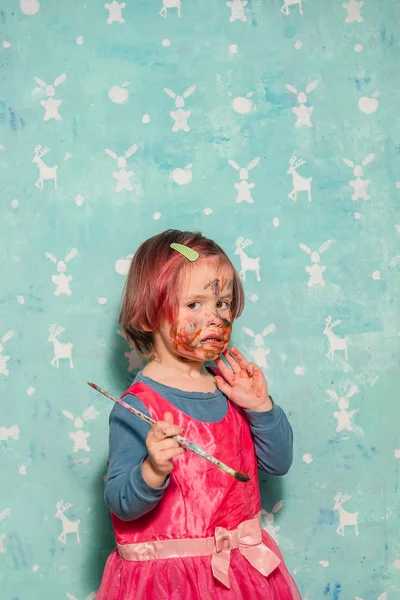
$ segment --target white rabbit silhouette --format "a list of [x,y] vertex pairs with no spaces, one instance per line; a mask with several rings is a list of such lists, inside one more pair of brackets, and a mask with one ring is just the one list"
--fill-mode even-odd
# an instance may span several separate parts
[[116,191],[121,192],[122,190],[133,191],[133,186],[131,180],[133,175],[133,171],[127,171],[125,168],[127,164],[126,159],[136,153],[138,148],[137,144],[135,144],[129,148],[123,156],[119,156],[114,152],[108,149],[105,149],[105,152],[113,159],[117,160],[117,164],[120,170],[113,172],[113,176],[117,181]]
[[7,376],[9,375],[9,371],[6,363],[10,360],[10,356],[8,355],[3,355],[2,353],[4,349],[3,345],[15,335],[14,331],[10,330],[4,334],[1,339],[0,346],[0,374]]
[[297,96],[297,100],[300,105],[292,108],[293,113],[297,116],[297,120],[295,126],[299,127],[303,126],[312,127],[312,123],[310,118],[313,111],[313,106],[306,106],[307,102],[307,95],[316,88],[319,82],[316,80],[308,85],[305,92],[299,92],[293,85],[286,84],[286,88],[290,91]]
[[259,162],[261,158],[257,157],[250,162],[247,168],[241,168],[236,162],[232,160],[228,160],[228,163],[235,169],[239,171],[240,183],[235,183],[234,187],[238,192],[236,202],[239,203],[243,201],[247,201],[249,203],[253,203],[253,199],[251,195],[251,189],[255,187],[255,183],[248,183],[247,181],[249,177],[249,170],[252,170]]
[[115,0],[114,0],[109,4],[105,4],[104,7],[109,11],[109,15],[107,20],[107,24],[112,24],[113,22],[117,22],[122,24],[126,22],[125,21],[122,15],[122,9],[124,9],[127,3],[119,3]]
[[165,93],[175,100],[176,111],[172,111],[169,113],[174,122],[172,130],[174,132],[181,130],[187,132],[191,130],[187,122],[191,114],[191,111],[184,111],[183,108],[185,104],[185,100],[183,100],[193,94],[197,86],[194,84],[185,90],[182,96],[178,96],[171,90],[167,88],[164,88]]
[[244,9],[248,4],[247,0],[234,0],[226,2],[226,6],[231,9],[231,14],[228,22],[233,22],[236,20],[241,20],[242,22],[246,22],[247,18],[244,12]]
[[362,179],[363,171],[362,167],[364,167],[373,161],[375,157],[375,153],[371,153],[362,161],[362,166],[353,164],[353,162],[346,158],[343,158],[343,162],[349,167],[354,169],[355,180],[350,180],[349,185],[353,188],[354,192],[352,199],[353,201],[360,198],[364,200],[369,200],[370,198],[367,192],[367,188],[371,181]]
[[299,6],[299,10],[301,15],[303,14],[302,7],[302,0],[284,0],[284,3],[281,8],[280,11],[281,12],[287,16],[289,15],[289,6],[295,5],[298,4]]
[[328,240],[322,244],[318,251],[312,251],[309,247],[302,243],[299,244],[299,247],[305,252],[311,256],[312,266],[305,266],[305,271],[310,274],[310,278],[307,284],[310,287],[315,286],[313,285],[325,286],[326,283],[323,279],[323,274],[326,270],[326,266],[321,266],[318,264],[320,261],[320,253],[325,252],[330,245],[335,242],[333,240]]
[[161,9],[159,13],[163,18],[167,18],[167,13],[168,9],[173,8],[177,8],[178,18],[181,18],[181,1],[179,0],[162,0],[163,4],[163,6]]
[[58,296],[64,294],[70,296],[72,293],[69,286],[69,283],[74,277],[65,275],[66,268],[67,268],[66,264],[71,260],[79,254],[76,248],[73,248],[65,257],[64,261],[58,261],[56,257],[46,251],[45,256],[55,264],[57,265],[58,275],[53,275],[52,278],[53,283],[57,286],[55,290],[54,295]]
[[359,22],[363,22],[363,18],[361,17],[360,10],[364,3],[363,1],[350,0],[346,3],[342,3],[342,6],[346,9],[348,13],[344,23]]
[[34,77],[34,81],[40,85],[45,91],[48,100],[42,100],[41,104],[45,109],[45,114],[43,120],[55,119],[56,120],[61,120],[61,117],[58,112],[59,107],[63,101],[59,100],[55,100],[54,97],[56,92],[55,88],[65,81],[67,77],[65,73],[63,73],[54,81],[53,85],[48,85],[42,80],[37,77]]
[[73,452],[77,452],[81,450],[88,452],[90,452],[91,448],[87,443],[87,440],[90,435],[90,433],[83,431],[84,421],[92,420],[96,418],[98,414],[93,405],[88,408],[84,412],[81,419],[80,417],[76,418],[69,411],[62,410],[63,415],[72,421],[77,431],[69,433],[69,437],[74,441],[74,445]]
[[261,509],[262,521],[262,526],[269,534],[274,539],[276,543],[279,543],[279,537],[278,533],[280,529],[280,526],[274,525],[273,526],[275,517],[274,516],[278,511],[282,509],[284,502],[283,500],[275,504],[273,508],[272,507],[272,512],[268,512],[264,509]]
[[338,403],[339,412],[334,411],[333,415],[337,420],[337,424],[336,431],[339,432],[343,430],[351,431],[355,430],[359,433],[363,433],[360,427],[352,427],[351,418],[360,410],[358,409],[348,411],[349,405],[349,399],[359,391],[358,385],[352,385],[345,396],[340,396],[333,390],[325,390],[331,399]]
[[265,369],[269,368],[266,358],[270,353],[270,349],[264,347],[264,338],[274,332],[276,328],[275,324],[271,324],[263,330],[262,334],[255,334],[251,329],[244,327],[241,328],[245,333],[254,339],[255,348],[250,349],[250,353],[253,357],[255,362],[260,368]]

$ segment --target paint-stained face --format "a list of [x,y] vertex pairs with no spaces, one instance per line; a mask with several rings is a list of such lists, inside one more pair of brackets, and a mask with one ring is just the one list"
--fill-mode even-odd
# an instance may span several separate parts
[[215,360],[228,346],[231,334],[232,322],[231,309],[233,282],[233,270],[228,266],[221,267],[214,259],[203,259],[194,265],[183,277],[181,284],[179,309],[176,320],[171,324],[165,324],[160,331],[164,342],[170,349],[181,357],[201,362]]

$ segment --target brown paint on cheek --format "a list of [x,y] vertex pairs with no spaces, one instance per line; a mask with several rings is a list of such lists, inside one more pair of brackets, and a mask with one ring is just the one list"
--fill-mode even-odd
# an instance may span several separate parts
[[179,349],[183,349],[189,352],[194,352],[195,348],[195,343],[196,339],[201,335],[202,329],[198,327],[198,323],[194,322],[193,323],[189,323],[187,328],[181,328],[179,323],[172,325],[170,329],[170,335],[172,342],[173,347],[175,351],[179,351]]

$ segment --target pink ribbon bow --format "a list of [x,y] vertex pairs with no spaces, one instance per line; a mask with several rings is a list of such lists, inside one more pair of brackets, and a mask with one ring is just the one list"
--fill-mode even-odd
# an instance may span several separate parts
[[229,576],[230,554],[232,549],[238,548],[240,552],[250,563],[255,568],[263,575],[267,576],[280,564],[280,560],[262,541],[261,527],[257,518],[241,522],[236,530],[228,530],[222,527],[216,527],[215,532],[215,545],[212,557],[211,564],[214,577],[228,588],[230,588]]

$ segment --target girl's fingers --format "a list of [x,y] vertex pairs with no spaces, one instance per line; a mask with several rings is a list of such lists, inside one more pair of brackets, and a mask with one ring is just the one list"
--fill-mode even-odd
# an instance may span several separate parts
[[230,350],[225,350],[224,355],[234,374],[238,373],[241,369],[237,361],[234,356],[230,353]]
[[241,369],[246,369],[247,365],[249,364],[247,359],[239,351],[236,347],[231,347],[230,350],[231,353],[234,357],[239,365]]
[[176,435],[182,435],[184,431],[182,428],[167,421],[157,421],[150,430],[149,435],[151,435],[154,439],[158,441],[163,439],[172,437]]
[[218,388],[224,395],[228,397],[230,396],[231,386],[219,376],[215,376],[216,383]]
[[180,446],[177,441],[172,438],[166,438],[166,439],[158,441],[157,442],[157,451],[163,452],[167,450],[169,450],[173,448],[179,448]]
[[164,421],[165,421],[170,424],[173,424],[173,416],[171,412],[165,412],[163,416],[164,416]]
[[232,371],[228,368],[222,360],[222,359],[219,358],[215,361],[218,368],[221,372],[223,376],[229,384],[233,384],[233,375]]

